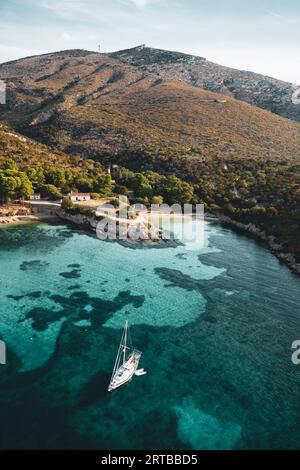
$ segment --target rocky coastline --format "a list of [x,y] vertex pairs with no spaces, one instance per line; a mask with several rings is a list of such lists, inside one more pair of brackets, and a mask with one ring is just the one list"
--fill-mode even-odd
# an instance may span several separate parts
[[300,264],[296,262],[296,260],[293,254],[284,252],[282,245],[275,241],[275,237],[267,234],[253,223],[245,224],[234,220],[229,217],[222,214],[214,215],[216,214],[207,214],[205,215],[205,219],[209,221],[214,221],[222,224],[226,226],[229,226],[248,234],[257,239],[264,242],[268,247],[271,252],[282,262],[288,266],[294,273],[300,275]]
[[0,225],[17,224],[28,222],[32,222],[38,219],[33,215],[30,207],[23,205],[12,204],[8,205],[0,206]]
[[[229,226],[235,229],[243,232],[265,243],[269,249],[281,262],[285,264],[295,273],[300,275],[300,264],[296,260],[293,254],[284,252],[282,245],[277,242],[274,236],[267,234],[253,223],[244,224],[220,213],[217,214],[205,213],[205,220],[220,223],[225,226]],[[164,237],[164,232],[157,227],[151,226],[151,239],[147,238],[149,231],[148,222],[141,217],[137,219],[127,219],[126,221],[129,225],[129,230],[139,224],[139,229],[140,237],[134,240],[130,239],[124,241],[120,240],[121,243],[129,247],[135,248],[139,245],[156,246],[168,244],[174,245],[174,241]],[[72,214],[68,213],[58,205],[51,215],[66,221],[76,226],[96,234],[99,218],[82,214]],[[46,219],[49,215],[46,213],[33,213],[27,206],[25,211],[21,211],[14,214],[0,216],[0,224],[5,225],[35,222],[41,219]]]
[[[127,240],[116,240],[129,247],[136,247],[138,245],[146,244],[150,246],[154,246],[159,244],[174,243],[174,241],[164,238],[164,231],[152,225],[149,228],[147,220],[144,220],[141,216],[136,219],[125,219],[121,221],[128,224],[128,229],[129,235],[132,230],[136,230],[137,226],[139,235],[137,238],[130,238]],[[89,231],[105,236],[105,231],[99,233],[99,218],[82,214],[70,214],[61,208],[57,208],[56,214],[60,219],[65,220],[77,226]],[[117,225],[117,233],[118,231],[118,224],[122,219],[115,218]],[[151,236],[149,239],[149,230],[151,231]]]

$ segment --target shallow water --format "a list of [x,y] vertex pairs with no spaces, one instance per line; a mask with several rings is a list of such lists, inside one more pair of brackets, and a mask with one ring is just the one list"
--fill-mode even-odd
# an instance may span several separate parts
[[[291,363],[291,343],[300,337],[300,280],[285,267],[260,244],[245,236],[212,223],[205,223],[205,245],[201,248],[187,250],[185,244],[175,247],[130,249],[115,242],[105,242],[61,224],[39,224],[0,229],[0,285],[1,289],[0,322],[0,337],[6,342],[8,350],[7,366],[0,366],[0,422],[0,448],[223,449],[300,448],[300,409],[299,390],[300,368]],[[129,319],[134,345],[143,352],[140,365],[148,371],[147,375],[134,378],[129,384],[110,394],[106,392],[125,319]]]

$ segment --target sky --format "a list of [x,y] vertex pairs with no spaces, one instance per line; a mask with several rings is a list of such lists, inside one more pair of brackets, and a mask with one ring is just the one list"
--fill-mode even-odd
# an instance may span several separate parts
[[127,48],[142,44],[149,46],[199,55],[217,63],[244,70],[248,70],[271,76],[300,85],[300,0],[150,0],[0,0],[0,63],[27,56],[60,50],[77,48],[97,51],[99,43],[101,52],[108,52]]

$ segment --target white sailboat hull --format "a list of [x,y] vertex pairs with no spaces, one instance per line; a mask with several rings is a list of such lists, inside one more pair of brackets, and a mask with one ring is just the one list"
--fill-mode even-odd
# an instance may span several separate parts
[[116,371],[109,385],[108,390],[110,392],[130,381],[134,375],[137,370],[139,363],[140,358],[142,353],[140,351],[134,350],[130,355],[126,362],[120,367]]

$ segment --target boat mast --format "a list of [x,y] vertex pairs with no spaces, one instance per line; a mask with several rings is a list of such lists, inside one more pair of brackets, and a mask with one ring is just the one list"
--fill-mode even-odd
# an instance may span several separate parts
[[128,322],[126,319],[125,326],[124,342],[123,349],[123,365],[126,361],[126,357],[127,341],[127,334],[128,326]]
[[110,383],[113,381],[115,374],[118,369],[120,365],[122,354],[122,347],[124,352],[124,340],[123,342],[125,335],[125,330],[124,328],[122,335],[118,351],[114,366],[112,374]]

